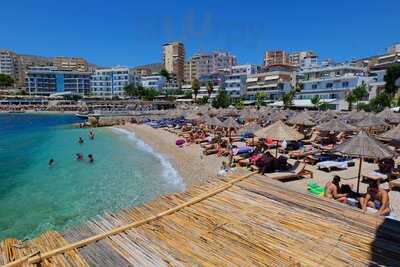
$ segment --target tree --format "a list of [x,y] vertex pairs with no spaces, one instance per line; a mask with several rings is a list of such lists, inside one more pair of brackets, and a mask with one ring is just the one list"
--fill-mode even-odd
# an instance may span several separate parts
[[208,81],[207,84],[207,88],[208,98],[210,98],[213,91],[214,90],[212,81]]
[[289,91],[291,92],[284,93],[282,97],[282,99],[284,106],[285,110],[286,108],[290,108],[293,105],[294,91]]
[[395,82],[400,76],[400,64],[396,64],[398,65],[393,65],[388,67],[386,71],[386,73],[384,77],[385,85],[385,90],[386,94],[392,97],[394,97],[397,92],[398,88],[397,86],[396,88]]
[[226,90],[222,87],[220,87],[220,88],[217,95],[213,100],[212,102],[212,106],[215,108],[227,108],[231,104],[231,100],[229,96],[226,92]]
[[12,86],[14,83],[14,81],[12,77],[8,75],[0,73],[0,88],[6,88]]
[[141,97],[142,100],[148,101],[152,101],[155,97],[159,95],[159,93],[156,89],[152,88],[144,88],[143,95]]
[[363,97],[367,95],[368,93],[366,87],[366,85],[363,81],[362,84],[354,89],[353,88],[352,94],[354,97],[355,102],[356,100],[357,106],[357,111],[359,111],[359,101],[361,101]]
[[319,109],[321,102],[320,104],[320,100],[321,100],[319,95],[314,95],[311,100],[311,103],[318,109]]
[[187,99],[192,99],[192,92],[191,91],[187,91],[184,93],[184,97],[182,98]]
[[123,89],[126,95],[131,96],[135,96],[137,92],[137,89],[135,85],[133,84],[128,84],[130,85],[126,85]]
[[240,100],[238,101],[234,104],[235,108],[239,109],[240,110],[244,108],[244,104],[243,100]]
[[266,97],[266,93],[264,92],[257,92],[256,95],[256,105],[258,108],[263,105],[263,103]]
[[160,75],[164,77],[165,77],[165,79],[169,82],[171,78],[171,76],[169,72],[165,69],[163,69],[160,71]]
[[198,93],[200,89],[200,84],[199,80],[195,79],[193,79],[192,84],[192,91],[194,95],[194,100],[196,103]]
[[371,99],[368,104],[371,111],[378,112],[382,111],[385,107],[390,107],[391,101],[391,97],[385,92],[381,92],[383,93],[378,94],[375,98]]
[[303,83],[299,81],[298,83],[297,81],[294,87],[294,92],[297,93],[302,91],[304,87],[304,84]]
[[196,103],[200,105],[206,105],[208,102],[209,98],[206,96],[201,97],[203,98],[198,99]]
[[348,104],[349,106],[348,110],[349,109],[350,112],[352,109],[352,105],[356,100],[356,99],[352,91],[348,91],[346,95],[345,100]]

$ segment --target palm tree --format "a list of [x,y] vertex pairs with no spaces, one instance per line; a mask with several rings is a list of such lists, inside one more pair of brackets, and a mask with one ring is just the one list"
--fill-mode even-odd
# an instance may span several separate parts
[[196,103],[198,93],[200,89],[200,84],[199,80],[197,80],[196,78],[192,80],[192,89],[194,96],[194,100]]
[[345,99],[346,103],[347,101],[349,106],[349,111],[353,110],[352,109],[352,103],[356,101],[355,97],[350,89],[346,95]]
[[208,81],[207,86],[208,97],[209,99],[214,89],[213,87],[213,83],[210,81]]
[[319,111],[320,101],[320,97],[319,95],[315,95],[311,100],[311,102]]
[[170,73],[165,69],[163,69],[160,71],[160,75],[164,77],[168,82],[170,81],[171,77]]
[[359,111],[359,101],[361,101],[363,97],[367,95],[368,93],[366,87],[366,85],[363,81],[362,84],[353,89],[352,94],[354,97],[355,102],[356,100],[357,107],[357,111]]
[[289,91],[291,92],[286,93],[282,96],[282,100],[284,104],[284,108],[287,109],[285,108],[290,108],[293,104],[294,91]]

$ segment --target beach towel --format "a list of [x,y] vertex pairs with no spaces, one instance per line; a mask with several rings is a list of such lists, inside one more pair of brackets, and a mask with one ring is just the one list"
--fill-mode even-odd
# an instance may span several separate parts
[[185,144],[185,140],[181,139],[177,139],[179,140],[176,140],[176,145],[179,146],[183,146],[181,145]]

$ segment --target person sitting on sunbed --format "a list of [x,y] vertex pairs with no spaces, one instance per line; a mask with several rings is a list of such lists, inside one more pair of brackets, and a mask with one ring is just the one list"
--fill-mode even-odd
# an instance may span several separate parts
[[347,194],[343,194],[339,193],[340,187],[340,176],[336,175],[335,175],[332,180],[325,185],[325,189],[324,196],[328,198],[334,199],[340,202],[345,203],[346,203],[347,199]]
[[364,212],[367,211],[367,206],[371,206],[377,209],[377,214],[381,216],[385,216],[389,215],[391,211],[390,206],[389,196],[388,192],[384,189],[379,187],[379,185],[378,181],[372,180],[370,183],[366,193],[365,197],[360,199],[360,201],[361,207]]

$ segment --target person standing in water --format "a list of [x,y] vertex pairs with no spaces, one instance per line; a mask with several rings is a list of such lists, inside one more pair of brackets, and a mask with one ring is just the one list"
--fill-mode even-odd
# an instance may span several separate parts
[[90,130],[89,133],[89,139],[94,140],[95,136],[95,134],[93,130]]
[[94,162],[94,158],[93,158],[92,154],[90,154],[88,155],[89,163],[93,163]]
[[76,160],[81,161],[79,160],[83,160],[83,156],[82,153],[76,153]]
[[83,138],[81,137],[79,137],[78,142],[79,144],[83,144],[84,142]]

